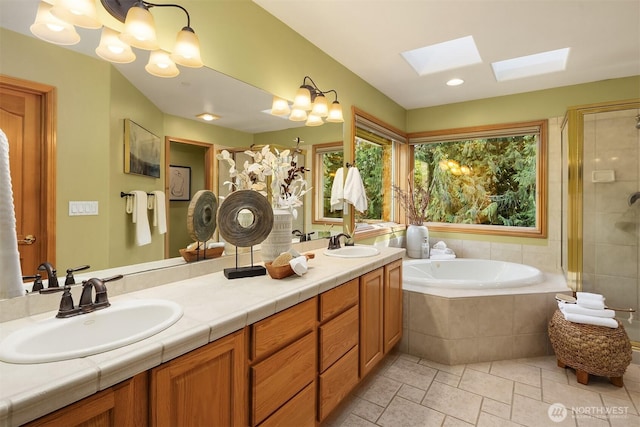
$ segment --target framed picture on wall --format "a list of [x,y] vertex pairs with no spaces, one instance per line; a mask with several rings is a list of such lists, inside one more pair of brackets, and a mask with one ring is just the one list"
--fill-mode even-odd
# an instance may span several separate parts
[[186,166],[182,166],[170,165],[169,176],[169,201],[190,201],[191,174],[191,168]]
[[124,152],[124,173],[144,175],[149,177],[160,178],[160,171],[161,149],[160,138],[129,119],[125,119],[124,142],[125,147]]

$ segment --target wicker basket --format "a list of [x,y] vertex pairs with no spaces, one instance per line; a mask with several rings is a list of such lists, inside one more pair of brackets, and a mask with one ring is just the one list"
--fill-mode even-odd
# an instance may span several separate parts
[[632,359],[632,352],[630,341],[622,324],[618,321],[618,328],[614,329],[607,327],[575,323],[566,320],[560,310],[556,310],[548,325],[548,333],[558,362],[582,372],[598,376],[621,379]]
[[206,259],[211,259],[220,257],[224,251],[224,247],[219,246],[221,247],[217,247],[206,249],[206,252],[204,249],[196,250],[179,249],[180,253],[187,263],[205,259],[205,251],[206,253]]
[[[284,265],[280,266],[273,266],[271,262],[266,262],[265,267],[270,277],[274,279],[282,279],[294,275],[295,273],[291,267],[288,263]],[[312,253],[308,253],[304,254],[307,260],[312,259],[316,256]]]

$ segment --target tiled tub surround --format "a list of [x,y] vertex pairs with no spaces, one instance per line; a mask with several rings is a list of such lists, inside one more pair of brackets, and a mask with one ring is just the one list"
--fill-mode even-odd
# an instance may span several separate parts
[[571,293],[562,275],[546,273],[544,281],[538,285],[507,289],[475,290],[432,288],[422,288],[405,284],[403,292],[403,336],[400,347],[401,351],[447,365],[452,365],[548,355],[553,353],[547,334],[547,324],[557,306],[554,296],[558,293]]
[[[123,300],[152,298],[175,301],[183,307],[184,316],[171,327],[147,339],[118,349],[82,358],[42,364],[20,365],[0,362],[0,427],[19,425],[86,397],[240,329],[400,258],[404,255],[404,249],[380,248],[381,254],[374,257],[354,259],[335,258],[323,255],[324,249],[316,250],[308,272],[305,276],[276,280],[266,276],[243,279],[227,280],[221,272],[206,274],[186,279],[175,277],[174,282],[145,289],[115,296],[110,293],[112,305]],[[0,324],[0,340],[16,330],[35,321],[55,317],[55,310],[10,321]],[[57,308],[59,297],[48,295],[33,295],[22,299],[53,299]],[[145,274],[148,281],[161,274],[163,270]],[[206,268],[206,262],[181,267]],[[139,286],[130,281],[126,286]]]

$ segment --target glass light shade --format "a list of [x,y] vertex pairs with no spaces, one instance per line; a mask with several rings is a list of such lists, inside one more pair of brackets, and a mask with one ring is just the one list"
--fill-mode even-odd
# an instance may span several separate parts
[[291,112],[291,114],[289,118],[289,120],[294,121],[303,121],[307,120],[307,115],[306,111],[302,109],[298,109],[294,107]]
[[141,6],[133,5],[127,13],[123,30],[120,37],[123,41],[131,46],[146,50],[155,50],[159,48],[156,36],[155,26],[153,17],[147,9]]
[[298,109],[308,111],[312,108],[311,104],[310,93],[309,89],[305,88],[306,87],[301,86],[298,90],[294,99],[293,109]]
[[81,40],[73,25],[70,24],[57,18],[50,13],[52,7],[51,5],[41,1],[38,6],[35,22],[30,27],[30,31],[39,38],[48,42],[61,45],[72,45],[76,44]]
[[341,106],[338,101],[334,101],[329,109],[328,117],[326,119],[327,122],[336,123],[340,123],[344,122],[342,110]]
[[161,50],[151,51],[148,64],[145,66],[145,70],[154,76],[166,78],[176,77],[179,73],[179,71],[176,65],[172,60],[167,52]]
[[271,113],[272,115],[281,116],[288,115],[291,111],[291,110],[287,101],[281,98],[274,96],[273,99]]
[[312,108],[311,114],[320,117],[327,117],[328,113],[328,104],[326,98],[323,94],[318,94],[314,100]]
[[96,54],[105,60],[116,63],[129,63],[134,61],[136,57],[130,46],[123,42],[119,37],[119,33],[112,29],[104,26],[103,28],[99,45],[95,50]]
[[98,19],[96,9],[95,0],[57,0],[51,11],[52,15],[71,24],[84,28],[97,29],[101,27],[102,25]]
[[307,126],[319,126],[323,124],[325,124],[324,123],[321,117],[311,113],[310,115],[309,113],[307,120],[305,124]]
[[175,63],[187,67],[198,68],[203,66],[200,53],[200,45],[198,37],[192,29],[188,27],[185,27],[178,33],[175,46],[171,56]]

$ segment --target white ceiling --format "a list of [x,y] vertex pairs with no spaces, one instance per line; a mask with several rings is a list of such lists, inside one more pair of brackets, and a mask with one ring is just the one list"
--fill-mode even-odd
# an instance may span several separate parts
[[[334,0],[252,0],[319,48],[406,109],[426,107],[635,75],[640,75],[640,0]],[[479,64],[419,77],[402,56],[402,52],[467,36],[473,36],[482,60]],[[566,71],[498,83],[492,73],[492,62],[569,47],[570,51]],[[463,85],[455,87],[445,86],[446,81],[455,77],[465,80]]]

